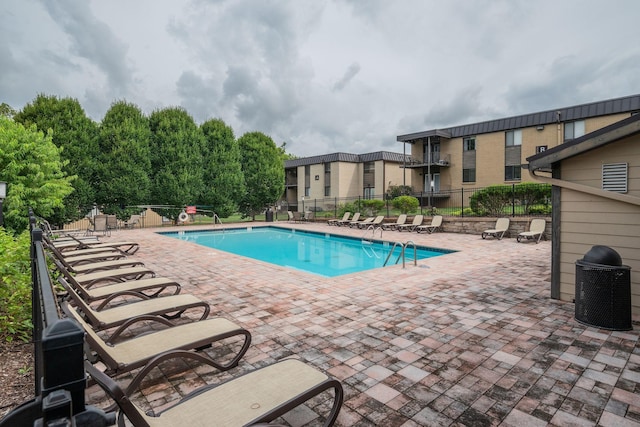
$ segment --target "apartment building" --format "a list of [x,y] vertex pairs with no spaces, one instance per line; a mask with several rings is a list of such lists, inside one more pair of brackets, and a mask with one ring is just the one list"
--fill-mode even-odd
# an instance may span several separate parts
[[527,158],[624,119],[640,111],[640,94],[570,107],[555,108],[551,110],[482,122],[429,130],[397,136],[397,140],[405,145],[405,152],[410,152],[409,160],[405,166],[409,169],[414,192],[428,192],[445,195],[447,191],[469,187],[478,188],[493,185],[535,181],[527,169],[523,169]]
[[335,153],[290,160],[285,161],[285,193],[280,204],[288,206],[288,210],[297,211],[313,210],[318,211],[334,210],[337,205],[355,200],[359,198],[371,199],[375,198],[382,199],[389,187],[403,185],[411,186],[411,177],[402,166],[410,162],[410,157],[399,153],[380,151],[365,154]]

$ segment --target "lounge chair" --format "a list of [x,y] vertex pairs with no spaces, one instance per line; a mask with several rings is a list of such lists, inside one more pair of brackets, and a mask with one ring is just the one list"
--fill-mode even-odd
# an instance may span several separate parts
[[132,301],[128,299],[117,306],[109,307],[109,303],[121,296],[131,296],[130,294],[114,295],[94,308],[87,303],[64,278],[59,277],[58,281],[63,285],[74,305],[79,308],[93,329],[98,330],[110,328],[121,325],[134,318],[141,318],[141,316],[160,315],[167,319],[175,319],[181,316],[186,310],[203,308],[203,312],[199,320],[207,319],[210,310],[209,304],[189,294],[174,295],[158,298],[145,299]]
[[376,218],[372,216],[370,217],[368,217],[361,221],[359,220],[352,220],[349,224],[350,227],[353,228],[355,227],[360,228],[360,224],[368,224],[372,222]]
[[338,225],[340,221],[341,222],[345,222],[348,221],[351,214],[350,212],[345,212],[343,215],[342,219],[329,219],[327,222],[328,225]]
[[83,262],[75,264],[75,265],[68,262],[65,258],[54,253],[52,254],[47,254],[51,257],[56,257],[57,259],[64,268],[70,272],[76,274],[81,274],[94,272],[104,270],[109,270],[117,268],[127,267],[144,266],[143,262],[139,260],[133,260],[129,258],[110,260],[100,260],[93,262]]
[[[157,284],[151,288],[156,289],[166,283],[165,287],[149,296],[155,296],[167,287],[174,287],[177,285],[178,289],[175,293],[179,293],[179,286],[176,282],[161,278],[156,278],[154,271],[140,267],[123,268],[111,270],[75,275],[65,268],[60,261],[53,257],[52,259],[58,270],[65,278],[70,283],[77,289],[81,288],[87,290],[97,283],[102,285],[95,288],[95,292],[99,293],[102,299],[115,292],[99,292],[116,284],[131,282],[135,284],[129,287],[123,286],[122,291],[130,288],[134,289],[138,286],[142,288],[143,284]],[[149,279],[142,279],[146,276],[153,276]],[[90,298],[86,301],[91,301],[96,298]],[[155,281],[150,279],[163,279]]]
[[169,327],[165,329],[156,330],[124,340],[118,338],[131,326],[135,325],[136,321],[126,323],[118,328],[105,340],[85,321],[80,314],[65,301],[60,305],[68,317],[78,322],[85,331],[85,339],[91,350],[96,353],[97,358],[106,366],[105,375],[118,375],[143,366],[162,353],[180,350],[191,351],[208,347],[214,343],[238,336],[242,336],[244,340],[242,347],[230,361],[220,363],[201,353],[197,353],[195,358],[222,371],[235,367],[246,352],[251,342],[251,334],[245,329],[226,319],[218,317],[196,322],[174,325],[168,320],[158,316],[153,319],[149,316],[145,316],[142,320],[148,322],[154,320]]
[[395,223],[391,223],[383,224],[382,227],[385,230],[395,230],[397,226],[406,224],[407,215],[405,214],[400,214],[397,219]]
[[546,240],[544,233],[546,226],[546,221],[543,219],[536,218],[538,219],[532,219],[529,226],[529,231],[521,232],[517,237],[517,243],[524,239],[529,240],[536,240],[537,244],[543,238]]
[[382,215],[378,215],[380,216],[376,216],[373,220],[369,222],[363,221],[361,223],[357,224],[359,229],[363,229],[368,228],[371,226],[375,227],[381,225],[384,220],[384,216]]
[[303,221],[307,222],[311,222],[315,220],[315,212],[311,211],[306,211],[303,218]]
[[400,225],[396,227],[396,230],[401,232],[405,230],[412,231],[413,231],[419,226],[423,223],[424,215],[420,214],[414,216],[412,222],[413,223]]
[[420,233],[424,231],[428,232],[430,234],[436,231],[441,228],[443,219],[444,218],[440,215],[437,215],[433,216],[430,224],[422,225],[417,226],[415,229],[418,233]]
[[158,364],[181,355],[168,354],[161,356],[138,374],[125,391],[112,379],[86,362],[86,372],[103,388],[119,407],[118,424],[125,426],[125,417],[132,424],[138,427],[166,427],[180,425],[192,427],[201,427],[213,425],[226,426],[244,426],[270,422],[320,394],[332,390],[334,395],[331,410],[323,425],[328,427],[335,423],[342,405],[344,394],[341,383],[299,360],[287,359],[237,377],[225,382],[197,389],[174,405],[156,414],[146,412],[134,404],[130,396],[139,386],[149,371]]
[[125,241],[103,242],[99,240],[89,241],[78,239],[73,236],[73,241],[69,241],[58,244],[54,244],[59,250],[63,251],[77,249],[85,249],[108,248],[117,249],[128,255],[133,255],[139,250],[139,243],[131,241]]
[[289,210],[288,212],[287,210],[288,218],[288,222],[294,222],[294,217],[293,212]]
[[293,222],[300,222],[303,220],[303,216],[302,216],[301,212],[295,211],[297,212],[293,212]]
[[501,240],[508,229],[510,224],[510,218],[498,218],[495,225],[494,229],[491,229],[483,231],[481,236],[483,240],[484,239],[489,236],[493,236],[499,240]]
[[341,220],[337,222],[337,225],[340,226],[351,225],[349,224],[353,221],[358,221],[361,215],[360,211],[353,214],[353,215],[350,219],[348,218],[345,220]]

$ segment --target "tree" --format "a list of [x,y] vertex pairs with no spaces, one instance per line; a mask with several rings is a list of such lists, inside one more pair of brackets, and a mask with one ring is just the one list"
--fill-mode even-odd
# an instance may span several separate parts
[[283,160],[283,161],[297,159],[298,157],[290,153],[286,153],[286,142],[282,142],[280,146],[278,146],[278,149]]
[[1,103],[0,106],[0,116],[4,116],[10,118],[12,118],[16,113],[15,109],[14,109],[9,105],[5,103]]
[[203,153],[204,165],[203,169],[204,177],[204,188],[201,202],[205,205],[211,205],[213,211],[220,217],[227,217],[236,212],[241,198],[245,192],[245,184],[242,170],[240,149],[234,135],[232,128],[228,126],[220,119],[211,119],[200,126],[204,138]]
[[15,115],[14,119],[28,127],[32,124],[45,133],[52,129],[52,141],[58,147],[62,147],[61,158],[65,163],[63,170],[69,176],[78,176],[73,182],[74,192],[64,199],[64,207],[56,210],[55,214],[49,220],[58,225],[78,219],[87,213],[95,199],[95,188],[97,176],[96,167],[96,160],[99,156],[98,135],[98,125],[88,118],[77,100],[69,98],[58,99],[57,97],[40,94],[32,103],[26,105],[21,112]]
[[280,152],[271,138],[260,132],[251,132],[243,135],[238,141],[242,158],[242,168],[247,189],[240,203],[240,210],[244,216],[249,216],[255,219],[255,214],[260,212],[280,198],[284,190],[284,184],[285,178],[283,161]]
[[[151,163],[154,174],[152,180],[152,200],[154,204],[180,207],[194,203],[201,198],[203,191],[203,166],[202,149],[204,142],[204,137],[190,115],[183,108],[173,107],[153,112],[150,117],[151,141],[152,152]],[[159,211],[160,214],[175,220],[180,213],[180,209],[171,209],[164,211]]]
[[11,230],[15,233],[20,233],[28,227],[28,208],[32,207],[37,216],[49,217],[56,208],[60,208],[64,198],[74,190],[71,184],[73,177],[67,177],[62,170],[64,163],[60,158],[60,150],[52,141],[51,135],[45,135],[33,125],[27,128],[4,116],[0,116],[0,180],[8,183],[7,196],[3,203],[4,225],[7,230]]
[[99,133],[100,159],[98,188],[96,200],[98,204],[103,205],[106,213],[115,213],[122,219],[126,219],[134,211],[123,209],[127,206],[147,204],[150,196],[151,182],[150,139],[151,135],[148,119],[138,107],[125,101],[118,101],[112,105],[105,115],[101,125]]

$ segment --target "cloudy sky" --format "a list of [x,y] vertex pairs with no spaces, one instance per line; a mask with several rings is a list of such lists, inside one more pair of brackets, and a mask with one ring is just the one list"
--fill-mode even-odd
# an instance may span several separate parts
[[0,0],[0,100],[19,110],[41,93],[77,99],[90,117],[99,123],[114,100],[133,102],[147,113],[169,106],[183,106],[199,124],[210,118],[220,118],[233,128],[237,137],[254,129],[271,136],[278,145],[286,141],[287,151],[300,157],[340,151],[360,154],[381,150],[403,152],[396,135],[573,105],[640,93],[640,1],[631,0],[280,0]]

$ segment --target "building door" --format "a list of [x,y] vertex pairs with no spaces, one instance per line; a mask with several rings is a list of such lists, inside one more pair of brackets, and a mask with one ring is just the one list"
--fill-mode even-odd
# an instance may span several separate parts
[[[430,177],[426,172],[424,176],[425,177],[424,184],[424,190],[422,191],[429,191],[433,190],[433,192],[439,192],[440,190],[440,173],[432,173]],[[432,190],[431,186],[433,182],[433,188]]]

